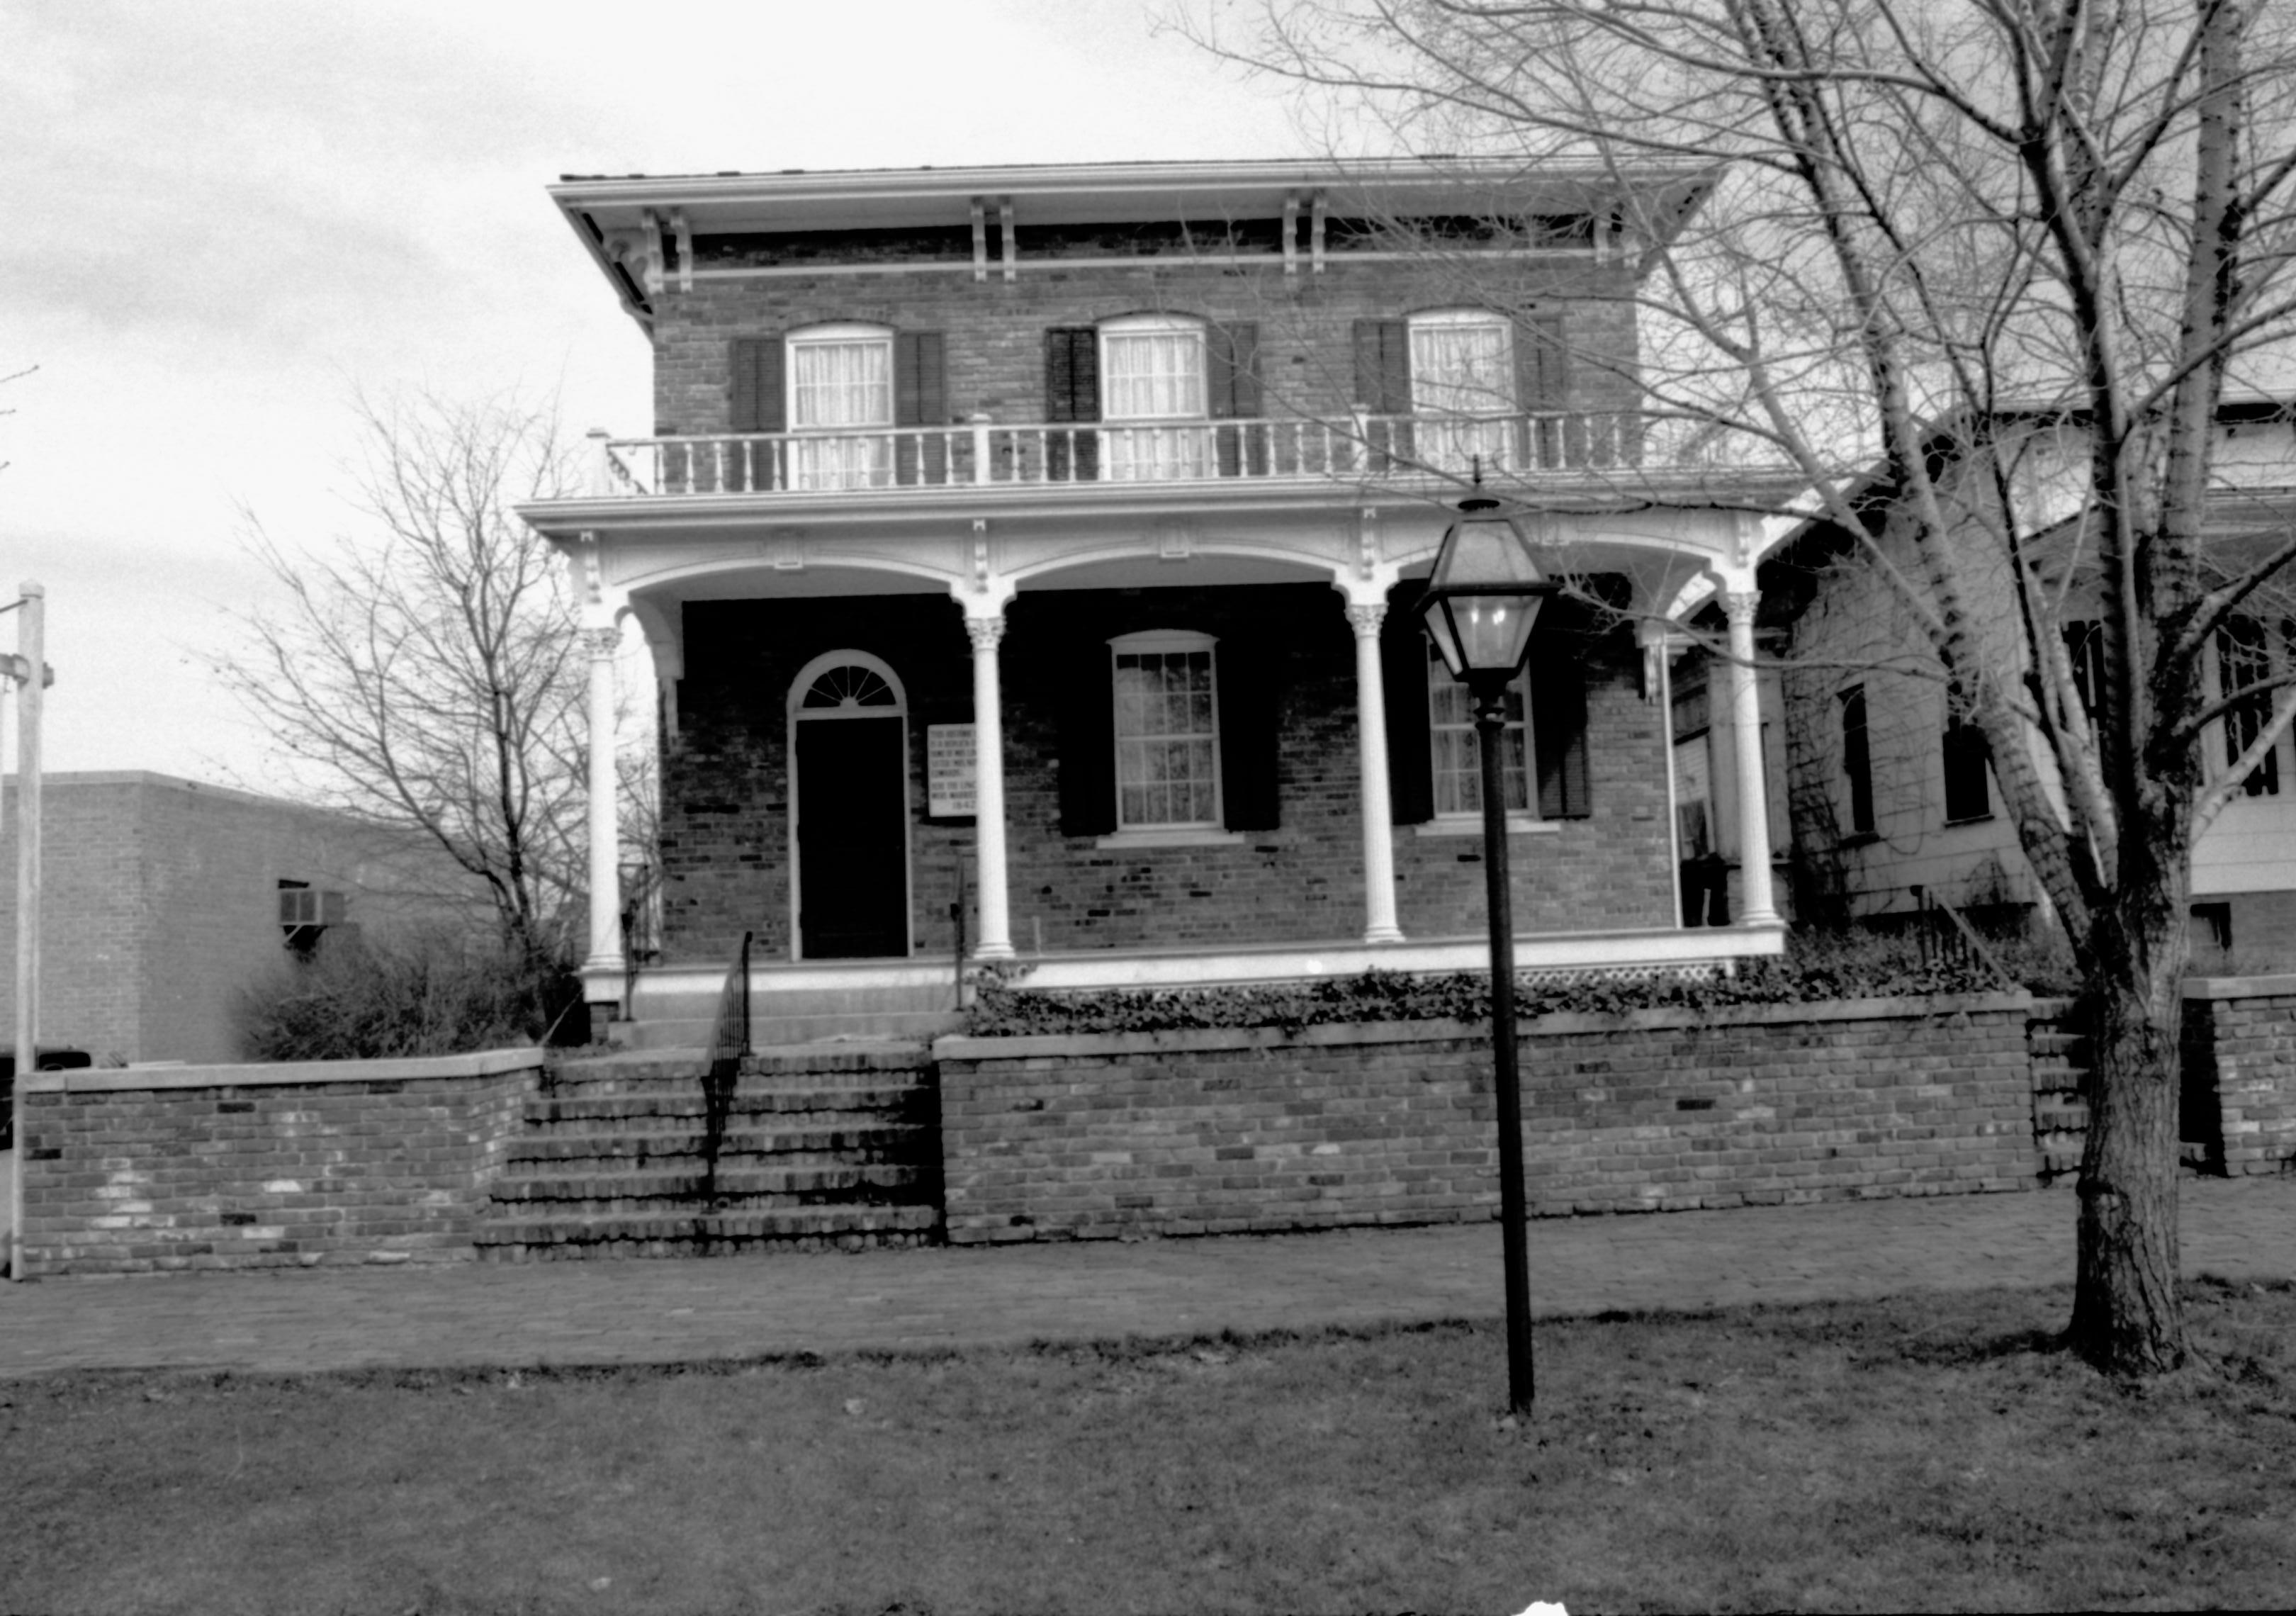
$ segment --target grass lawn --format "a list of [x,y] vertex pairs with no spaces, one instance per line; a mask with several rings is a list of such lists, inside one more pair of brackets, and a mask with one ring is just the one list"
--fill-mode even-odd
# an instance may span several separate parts
[[2102,1381],[2049,1345],[2069,1304],[2063,1292],[1910,1296],[1888,1302],[1542,1324],[1538,1415],[1520,1431],[1495,1421],[1505,1382],[1502,1333],[1490,1323],[1375,1333],[609,1372],[268,1377],[86,1374],[0,1382],[0,1609],[67,1612],[1517,1612],[1534,1598],[1600,1610],[2296,1607],[2296,1289],[2202,1283],[2192,1288],[2195,1325],[2217,1367],[2136,1393]]

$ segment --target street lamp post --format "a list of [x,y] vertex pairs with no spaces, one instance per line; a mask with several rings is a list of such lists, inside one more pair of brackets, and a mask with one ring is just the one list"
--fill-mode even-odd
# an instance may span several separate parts
[[1527,658],[1531,630],[1541,604],[1557,587],[1541,570],[1530,542],[1496,501],[1479,495],[1461,502],[1459,521],[1447,532],[1431,572],[1423,608],[1426,623],[1447,669],[1473,695],[1479,742],[1489,938],[1492,1036],[1497,1118],[1510,1409],[1526,1417],[1532,1409],[1534,1385],[1520,1090],[1513,995],[1513,950],[1503,765],[1506,693]]

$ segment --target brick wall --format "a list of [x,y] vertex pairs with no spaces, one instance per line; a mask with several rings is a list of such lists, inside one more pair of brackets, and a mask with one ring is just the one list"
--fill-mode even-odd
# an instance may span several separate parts
[[[939,1058],[947,1235],[955,1243],[1192,1234],[1482,1219],[1497,1208],[1494,1107],[1486,1038],[1457,1022],[1016,1039],[942,1039]],[[1521,1051],[1529,1202],[1538,1214],[1654,1210],[2027,1188],[2037,1184],[2023,995],[1540,1019],[1524,1024]]]
[[[348,923],[383,930],[419,921],[463,921],[473,914],[474,889],[430,847],[310,808],[145,772],[50,775],[43,791],[43,1044],[76,1046],[102,1059],[217,1062],[239,1055],[231,1014],[234,995],[287,963],[276,897],[282,878],[345,893]],[[0,846],[0,1026],[13,1023],[16,808],[11,781]]]
[[[1353,642],[1340,597],[1325,585],[1308,584],[1025,593],[1011,607],[1001,657],[1010,906],[1015,943],[1050,950],[1354,938],[1363,928],[1361,823]],[[974,836],[970,822],[932,822],[926,814],[924,726],[972,721],[971,653],[957,605],[942,596],[690,603],[685,609],[686,671],[679,687],[680,735],[663,752],[662,826],[665,949],[673,962],[724,958],[745,929],[758,931],[767,958],[790,952],[787,695],[803,664],[833,648],[881,656],[903,680],[909,701],[911,908],[918,952],[939,955],[954,942],[946,911]],[[1230,845],[1113,849],[1061,833],[1059,724],[1080,622],[1096,639],[1148,628],[1187,629],[1270,644],[1277,698],[1279,826]],[[1529,931],[1666,925],[1674,913],[1660,712],[1636,696],[1632,647],[1617,635],[1587,663],[1591,815],[1513,841],[1517,923]],[[1422,835],[1400,826],[1394,840],[1399,923],[1418,937],[1473,933],[1482,923],[1480,838]]]
[[985,413],[1003,423],[1045,418],[1044,331],[1141,312],[1257,324],[1267,414],[1341,419],[1354,400],[1353,321],[1465,305],[1562,314],[1565,344],[1586,357],[1573,366],[1574,399],[1589,411],[1635,407],[1636,327],[1624,271],[1576,254],[1480,266],[1465,259],[1333,264],[1324,275],[1237,267],[1173,252],[1120,266],[1086,266],[974,282],[968,268],[700,282],[690,293],[669,289],[655,300],[655,430],[661,434],[709,434],[729,431],[730,340],[851,320],[944,332],[951,419]]
[[2296,1171],[2296,976],[2189,980],[2185,985],[2182,1098],[2186,1110],[2213,1106],[2213,1120],[2186,1117],[2180,1131],[2185,1138],[2217,1147],[2206,1164],[2233,1177]]
[[23,1188],[23,1248],[28,1276],[469,1259],[473,1226],[538,1080],[538,1051],[415,1060],[57,1073],[33,1079],[25,1093],[26,1133],[18,1153]]

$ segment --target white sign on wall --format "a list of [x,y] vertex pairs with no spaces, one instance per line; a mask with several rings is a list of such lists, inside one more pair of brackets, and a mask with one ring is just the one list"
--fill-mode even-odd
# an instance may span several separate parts
[[971,724],[938,724],[926,726],[930,816],[933,817],[963,817],[976,814],[976,781],[975,726]]

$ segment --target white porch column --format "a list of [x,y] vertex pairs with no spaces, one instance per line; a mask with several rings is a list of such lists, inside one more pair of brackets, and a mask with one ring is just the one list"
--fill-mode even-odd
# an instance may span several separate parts
[[1771,858],[1767,816],[1767,795],[1758,685],[1754,664],[1754,622],[1759,593],[1751,587],[1723,590],[1721,599],[1728,621],[1729,644],[1728,682],[1735,742],[1739,854],[1741,886],[1738,922],[1742,924],[1778,924],[1773,896]]
[[1379,631],[1387,610],[1385,604],[1350,602],[1345,609],[1355,636],[1365,913],[1365,941],[1371,943],[1403,941],[1396,915],[1387,736]]
[[968,603],[965,627],[972,646],[978,919],[980,931],[974,955],[982,959],[1013,958],[1014,952],[1010,936],[998,648],[1005,628],[1001,600],[994,605],[995,615],[976,614],[980,603]]
[[586,999],[594,1004],[612,1003],[621,1008],[623,959],[619,919],[619,857],[615,743],[615,692],[614,662],[620,637],[617,627],[590,627],[580,631],[589,657],[587,717],[588,724],[587,814],[589,910],[589,948],[581,968]]

